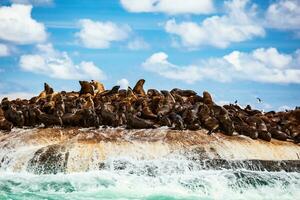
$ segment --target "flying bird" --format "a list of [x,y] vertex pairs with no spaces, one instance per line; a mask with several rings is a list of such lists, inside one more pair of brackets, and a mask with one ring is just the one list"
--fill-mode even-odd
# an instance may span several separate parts
[[260,104],[262,101],[259,97],[256,98]]

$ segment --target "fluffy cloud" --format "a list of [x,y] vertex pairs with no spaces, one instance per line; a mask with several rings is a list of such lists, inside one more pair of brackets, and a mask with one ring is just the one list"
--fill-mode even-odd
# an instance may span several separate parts
[[7,56],[11,53],[10,52],[8,46],[0,43],[0,57]]
[[123,79],[117,81],[117,85],[120,85],[120,88],[123,89],[127,89],[129,85],[129,81],[127,79],[123,78]]
[[269,6],[266,13],[267,25],[269,27],[278,29],[283,30],[297,30],[299,35],[300,27],[300,0],[279,0]]
[[285,54],[278,52],[278,50],[274,48],[267,48],[269,49],[260,48],[248,53],[235,51],[221,58],[213,58],[201,61],[199,64],[195,65],[180,66],[173,64],[168,61],[168,55],[162,52],[156,53],[147,59],[142,65],[146,70],[151,71],[169,79],[180,80],[190,83],[200,80],[212,80],[220,82],[228,82],[236,80],[244,80],[269,83],[295,83],[300,84],[300,49],[291,54]]
[[79,26],[80,24],[81,28],[80,32],[76,33],[76,37],[78,37],[80,41],[85,47],[97,49],[109,48],[111,44],[111,42],[122,41],[128,38],[129,35],[131,31],[130,27],[125,25],[123,26],[115,24],[111,22],[107,22],[93,21],[89,19],[84,19],[79,21]]
[[43,24],[38,22],[31,17],[31,13],[32,7],[31,5],[26,5],[14,4],[9,7],[4,6],[0,8],[0,39],[3,40],[19,44],[26,44],[42,42],[46,40],[47,35],[45,31],[45,28]]
[[62,79],[78,80],[79,79],[104,79],[105,76],[101,69],[96,66],[93,62],[86,62],[84,61],[78,64],[74,64],[73,62],[67,53],[58,51],[53,48],[52,44],[46,44],[44,45],[37,45],[38,53],[36,54],[23,55],[20,59],[20,65],[21,69],[39,74],[43,74],[49,76],[53,78]]
[[36,6],[50,5],[54,2],[51,0],[10,0],[10,2],[18,4],[27,4],[25,5],[30,4]]
[[214,11],[213,0],[121,0],[120,2],[125,9],[130,12],[161,12],[169,14],[208,14]]
[[193,65],[181,67],[173,64],[168,61],[168,56],[167,54],[163,52],[159,52],[154,54],[143,63],[142,66],[147,70],[158,74],[166,78],[185,81],[185,82],[192,83],[203,78],[198,67]]
[[134,39],[135,40],[129,42],[127,46],[129,48],[127,49],[134,50],[138,50],[149,49],[150,45],[141,38],[138,38]]
[[185,47],[192,48],[190,49],[198,48],[201,46],[214,46],[220,48],[224,48],[228,47],[231,43],[244,41],[249,40],[255,37],[261,37],[265,35],[264,29],[255,19],[256,13],[255,9],[255,5],[248,6],[248,0],[234,0],[225,2],[226,14],[222,16],[214,16],[207,18],[200,24],[192,22],[185,22],[177,23],[174,19],[169,21],[165,24],[165,28],[166,32],[173,34],[177,36],[181,39],[181,44]]

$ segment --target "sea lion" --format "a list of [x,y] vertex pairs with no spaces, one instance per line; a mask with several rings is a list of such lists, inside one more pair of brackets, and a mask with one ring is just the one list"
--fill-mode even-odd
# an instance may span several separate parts
[[170,92],[166,90],[161,90],[162,95],[163,94],[165,98],[164,99],[165,103],[172,104],[174,104],[176,102],[174,98]]
[[154,89],[148,89],[147,94],[147,96],[151,98],[152,97],[156,96],[160,96],[161,94],[158,90]]
[[175,113],[176,112],[172,112],[168,115],[170,120],[171,120],[172,126],[174,125],[174,128],[172,129],[179,130],[183,130],[185,129],[184,122],[181,116]]
[[82,107],[84,109],[90,109],[94,110],[94,103],[92,99],[91,95],[87,95],[85,98],[85,102]]
[[79,94],[80,92],[80,96],[84,94],[88,94],[88,93],[94,96],[94,89],[92,84],[87,81],[79,81],[81,88]]
[[166,126],[171,127],[172,125],[172,123],[168,116],[161,116],[163,117],[159,118],[159,122],[158,122],[160,126]]
[[1,107],[1,104],[0,107],[0,119],[3,118],[4,118],[4,113]]
[[51,94],[54,93],[54,91],[52,87],[46,83],[44,83],[44,89],[38,96],[36,100],[37,102],[40,98],[41,99],[48,97],[46,96]]
[[134,114],[128,113],[124,114],[126,115],[127,123],[127,128],[132,129],[150,129],[155,128],[154,124],[149,121],[145,120],[133,115]]
[[182,115],[182,117],[187,128],[191,130],[196,130],[198,126],[199,127],[200,127],[200,123],[198,119],[198,114],[199,108],[201,104],[199,103],[198,103],[186,108]]
[[197,94],[195,91],[191,90],[184,90],[177,88],[175,88],[171,90],[171,94],[174,95],[172,94],[177,94],[184,97],[188,97],[193,96]]
[[141,117],[145,119],[157,119],[157,115],[153,114],[150,108],[147,103],[148,102],[144,100],[142,103],[142,108]]
[[94,127],[99,128],[99,119],[95,112],[95,111],[90,108],[86,108],[88,109],[82,109],[79,113],[81,116],[81,124],[82,126],[87,128],[88,127]]
[[110,90],[106,90],[99,94],[102,98],[103,97],[113,95],[118,93],[120,86],[115,86]]
[[236,124],[235,125],[235,129],[239,134],[247,136],[253,139],[257,139],[258,137],[258,133],[255,128],[254,130],[252,126],[251,128],[247,123],[243,122],[242,123]]
[[205,91],[203,93],[203,103],[209,106],[210,108],[213,104],[213,101],[211,96],[209,92]]
[[94,90],[96,93],[100,93],[104,91],[105,91],[104,85],[101,83],[97,81],[93,80],[91,80],[91,84],[94,86]]
[[101,105],[101,117],[103,125],[109,125],[107,126],[117,127],[119,123],[118,122],[117,115],[115,111],[114,113],[114,106],[109,103],[106,103]]
[[6,131],[10,132],[13,127],[13,123],[12,123],[7,120],[2,118],[1,120],[0,118],[0,130]]
[[257,129],[258,133],[258,138],[259,138],[266,141],[270,142],[272,137],[271,133],[269,133],[267,127],[265,123],[261,118],[257,117],[256,122]]
[[140,79],[136,84],[133,89],[133,92],[139,96],[145,96],[146,94],[143,88],[143,86],[145,82],[145,81],[144,79]]
[[272,138],[274,138],[279,140],[286,141],[287,139],[291,139],[292,138],[288,136],[288,135],[277,128],[275,127],[273,127],[269,129],[270,134],[271,132]]
[[213,108],[214,112],[214,116],[219,120],[220,124],[220,129],[225,135],[232,136],[234,132],[234,124],[232,120],[229,115],[229,113],[224,107],[220,106],[218,106],[214,105]]
[[219,122],[216,118],[212,117],[209,117],[207,118],[202,122],[204,126],[208,131],[208,133],[206,134],[210,135],[216,131],[219,127]]
[[56,125],[58,126],[62,126],[63,124],[61,117],[60,117],[58,112],[54,112],[53,114],[48,114],[44,113],[38,109],[36,109],[37,115],[38,118],[41,123],[44,124],[45,127],[51,127]]
[[4,101],[3,100],[1,104],[5,119],[12,123],[13,123],[14,126],[19,127],[23,127],[25,122],[25,120],[22,111],[18,111],[15,106],[15,105],[12,104],[7,100]]

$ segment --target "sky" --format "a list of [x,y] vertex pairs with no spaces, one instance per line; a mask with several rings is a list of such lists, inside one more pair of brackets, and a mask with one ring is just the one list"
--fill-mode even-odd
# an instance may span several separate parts
[[[201,94],[205,89],[213,95],[215,102],[222,104],[233,103],[236,99],[240,105],[250,105],[255,108],[265,110],[281,110],[290,109],[300,105],[300,0],[229,0],[225,1],[215,0],[79,0],[0,0],[0,98],[7,96],[12,99],[19,97],[26,98],[36,95],[43,89],[43,83],[47,82],[57,91],[76,91],[80,89],[78,80],[97,80],[102,82],[107,89],[119,84],[123,89],[133,85],[141,78],[146,79],[145,88],[169,89],[173,88],[192,89]],[[257,101],[258,96],[263,102]]]

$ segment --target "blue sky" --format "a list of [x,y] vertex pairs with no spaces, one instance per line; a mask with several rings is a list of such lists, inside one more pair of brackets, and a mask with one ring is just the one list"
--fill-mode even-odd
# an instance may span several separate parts
[[[249,104],[260,109],[275,110],[300,106],[300,0],[276,0],[272,1],[236,0],[221,1],[205,0],[94,0],[0,0],[0,97],[7,96],[12,98],[32,96],[42,90],[43,82],[48,82],[57,90],[79,90],[78,80],[98,79],[108,88],[120,83],[125,88],[128,83],[132,86],[140,78],[146,79],[145,88],[171,89],[176,87],[193,89],[200,93],[205,90],[211,91],[217,103],[228,103],[237,100],[243,105]],[[256,97],[260,97],[264,103],[257,103]]]

